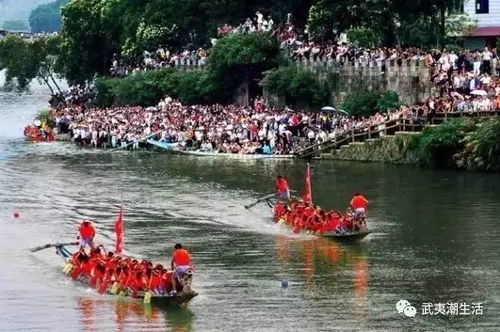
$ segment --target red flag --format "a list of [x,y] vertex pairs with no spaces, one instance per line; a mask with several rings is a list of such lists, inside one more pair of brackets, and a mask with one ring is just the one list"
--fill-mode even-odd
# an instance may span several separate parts
[[115,248],[115,252],[117,253],[121,253],[123,249],[123,209],[121,205],[119,215],[115,222],[114,228],[116,236]]
[[302,199],[304,202],[312,204],[312,197],[311,186],[311,182],[310,175],[311,177],[310,170],[310,165],[308,162],[307,165],[305,175],[305,183],[304,192],[302,196]]

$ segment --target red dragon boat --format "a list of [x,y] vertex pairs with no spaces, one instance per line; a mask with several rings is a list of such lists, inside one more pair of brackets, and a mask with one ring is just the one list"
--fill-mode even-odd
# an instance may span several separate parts
[[261,202],[266,202],[268,206],[272,209],[273,220],[277,223],[288,227],[296,233],[306,233],[328,238],[339,241],[348,242],[358,241],[364,238],[371,233],[368,229],[366,223],[366,214],[355,216],[350,209],[343,215],[335,211],[327,212],[333,214],[338,220],[335,226],[330,227],[329,221],[322,221],[318,218],[319,224],[309,224],[309,221],[305,223],[287,218],[288,215],[286,211],[291,212],[297,204],[306,206],[309,209],[314,206],[312,202],[310,171],[310,167],[307,163],[305,178],[305,185],[304,194],[301,198],[292,196],[287,200],[277,198],[275,193],[268,195],[245,207],[247,209]]
[[[134,294],[130,289],[124,289],[117,291],[114,284],[109,285],[105,290],[105,293],[118,297],[126,297],[142,301],[146,304],[150,304],[161,307],[167,307],[173,305],[177,305],[186,304],[199,294],[191,288],[191,284],[194,272],[194,269],[189,269],[181,279],[176,279],[177,291],[174,295],[169,288],[160,293],[148,291],[141,291]],[[57,255],[59,255],[64,261],[64,265],[63,272],[69,276],[71,272],[72,266],[71,262],[74,255],[68,248],[69,245],[74,245],[77,243],[67,243],[65,244],[51,244],[39,247],[31,250],[32,252],[51,247],[55,247]],[[91,286],[91,282],[88,277],[80,274],[76,280],[86,285]],[[172,273],[172,278],[174,277]]]
[[30,125],[25,127],[24,132],[24,136],[25,136],[27,140],[37,142],[51,142],[55,140],[55,136],[53,132],[50,130],[45,130],[34,125]]

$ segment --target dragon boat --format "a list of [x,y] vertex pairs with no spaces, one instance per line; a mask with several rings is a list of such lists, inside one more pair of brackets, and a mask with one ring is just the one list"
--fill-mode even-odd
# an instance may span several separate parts
[[35,142],[52,142],[55,140],[55,136],[52,131],[46,131],[42,129],[36,127],[36,126],[31,125],[26,127],[25,128],[23,133],[27,140]]
[[[174,305],[179,305],[186,304],[199,294],[197,292],[191,289],[191,284],[193,273],[193,271],[188,271],[181,280],[178,280],[177,287],[178,292],[174,295],[166,294],[156,294],[149,291],[143,292],[145,291],[138,292],[135,296],[130,292],[117,292],[112,286],[107,288],[105,292],[108,294],[119,297],[119,296],[132,298],[145,303],[154,305],[158,307],[166,307]],[[73,253],[68,248],[68,244],[54,244],[49,246],[55,247],[57,255],[58,255],[63,259],[65,264],[63,272],[67,274],[71,271],[71,258],[73,257]],[[80,275],[77,280],[77,281],[86,285],[91,286],[87,277]],[[38,251],[41,248],[37,248]]]

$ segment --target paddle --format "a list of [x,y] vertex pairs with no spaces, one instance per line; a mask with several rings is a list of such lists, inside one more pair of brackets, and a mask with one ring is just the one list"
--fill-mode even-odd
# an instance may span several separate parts
[[78,242],[71,242],[69,243],[58,243],[48,244],[36,247],[29,249],[30,252],[35,252],[46,249],[54,247],[70,245],[77,245],[80,243]]
[[245,209],[248,209],[262,202],[275,196],[277,194],[273,193],[268,195],[267,195],[259,199],[255,202],[251,204],[247,205],[244,206]]

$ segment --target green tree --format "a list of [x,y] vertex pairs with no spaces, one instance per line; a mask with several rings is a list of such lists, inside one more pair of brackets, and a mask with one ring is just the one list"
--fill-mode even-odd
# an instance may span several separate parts
[[348,95],[342,105],[343,110],[356,117],[370,116],[378,112],[386,112],[391,109],[396,109],[401,105],[398,94],[393,91],[382,93],[374,91],[364,90],[359,90],[349,95]]
[[104,8],[105,0],[74,0],[62,9],[63,25],[60,64],[65,76],[70,83],[84,83],[92,79],[96,73],[102,74],[108,71],[113,53],[117,51],[116,42],[108,38],[112,31],[106,31],[101,21],[101,12]]
[[370,28],[360,27],[352,28],[347,31],[347,36],[349,41],[359,47],[366,48],[374,47],[375,46],[380,45],[380,41],[381,42],[379,33]]
[[[429,39],[430,45],[425,46],[435,45],[444,46],[446,42],[446,27],[447,17],[452,14],[458,11],[464,0],[416,0],[412,1],[400,0],[392,0],[392,10],[398,17],[401,26],[409,25],[415,27],[419,26],[421,28],[419,32],[425,34]],[[401,43],[405,44],[405,40],[401,39]]]
[[369,116],[375,113],[377,108],[377,104],[379,99],[379,93],[372,91],[364,90],[360,90],[347,96],[345,100],[342,105],[342,109],[351,115],[358,117],[365,116]]
[[327,30],[332,28],[331,23],[334,19],[334,14],[327,4],[326,0],[321,0],[316,3],[312,5],[309,11],[308,22],[308,28],[309,34],[312,39],[316,41],[321,41],[331,36],[334,30]]
[[385,112],[388,110],[393,110],[398,108],[402,105],[399,99],[399,98],[398,94],[394,91],[388,91],[379,95],[377,102],[376,109],[380,112]]
[[320,107],[327,104],[331,93],[331,89],[329,83],[318,78],[314,72],[297,66],[288,66],[274,69],[266,73],[264,78],[261,83],[266,90],[272,94],[284,97],[288,105],[296,105],[304,101],[309,105],[315,107]]
[[55,78],[56,72],[55,68],[56,58],[58,53],[59,37],[45,37],[30,41],[25,40],[17,36],[8,36],[0,41],[0,70],[6,69],[6,79],[5,83],[7,87],[15,88],[19,91],[26,91],[29,87],[31,81],[36,78],[48,86],[54,96],[56,88],[60,93],[61,91]]
[[265,33],[256,33],[252,34],[231,34],[219,40],[217,44],[210,50],[209,65],[209,72],[215,81],[220,82],[221,90],[226,91],[226,95],[231,95],[240,84],[244,82],[251,84],[261,80],[263,72],[277,66],[279,59],[279,45],[276,39],[269,34]]

